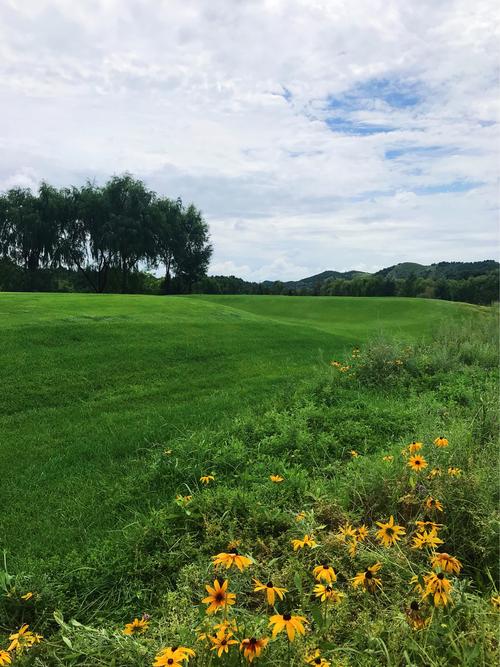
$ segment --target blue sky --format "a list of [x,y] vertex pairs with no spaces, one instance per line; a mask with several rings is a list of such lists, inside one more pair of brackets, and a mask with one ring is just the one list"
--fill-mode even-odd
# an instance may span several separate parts
[[254,279],[295,279],[327,269],[375,269],[402,261],[472,260],[498,256],[498,70],[500,37],[497,4],[489,0],[422,0],[418,2],[313,0],[99,0],[77,3],[61,0],[8,0],[0,6],[0,190],[17,185],[36,187],[42,178],[61,185],[82,183],[87,177],[101,182],[111,174],[129,170],[160,192],[198,204],[210,224],[215,250],[211,271]]

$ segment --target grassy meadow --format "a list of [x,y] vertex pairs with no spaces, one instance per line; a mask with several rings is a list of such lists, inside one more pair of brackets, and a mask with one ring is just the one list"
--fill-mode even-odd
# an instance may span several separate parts
[[[0,612],[0,652],[23,622],[45,639],[9,653],[19,665],[185,665],[189,653],[170,656],[167,647],[186,646],[195,650],[189,665],[242,664],[251,658],[263,665],[321,664],[326,665],[489,665],[496,659],[494,598],[498,573],[496,460],[497,368],[496,319],[490,309],[442,301],[394,298],[208,296],[168,297],[0,293],[1,378],[0,445],[1,490],[0,548],[6,551]],[[461,565],[444,605],[425,592],[428,562],[436,549],[452,554]],[[227,577],[237,602],[207,616],[202,601],[216,576]],[[292,643],[282,631],[272,638],[267,619],[290,612],[306,620]],[[337,578],[324,603],[316,597],[314,567],[328,560]],[[376,532],[392,515],[407,534],[392,547],[382,544]],[[211,557],[236,550],[252,563],[214,571]],[[269,606],[252,579],[286,588],[285,599]],[[432,540],[413,548],[417,520],[440,524]],[[376,588],[352,585],[355,576],[378,563]],[[138,637],[123,634],[124,625],[145,615]],[[262,637],[262,655],[246,651],[241,641]],[[424,456],[425,471],[408,465],[413,456]],[[213,617],[238,625],[213,629]],[[425,505],[430,497],[440,500],[444,511]],[[423,448],[408,452],[412,441],[423,442]],[[432,444],[439,435],[449,442],[443,447]]]

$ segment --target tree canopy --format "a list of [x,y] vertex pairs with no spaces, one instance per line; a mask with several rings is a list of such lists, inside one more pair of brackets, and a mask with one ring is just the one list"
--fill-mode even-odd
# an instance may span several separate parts
[[212,251],[209,241],[209,229],[200,212],[193,204],[185,206],[182,201],[159,196],[129,174],[111,177],[102,187],[88,181],[84,186],[58,189],[43,182],[36,193],[24,188],[13,188],[0,195],[0,255],[4,273],[17,274],[22,288],[31,290],[40,288],[44,271],[77,271],[88,288],[96,292],[106,291],[112,284],[123,292],[129,291],[131,281],[140,268],[165,268],[164,291],[189,291],[194,283],[205,277]]

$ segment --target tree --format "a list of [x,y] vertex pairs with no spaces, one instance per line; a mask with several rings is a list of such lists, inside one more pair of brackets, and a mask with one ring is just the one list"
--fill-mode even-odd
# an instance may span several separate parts
[[189,293],[194,282],[206,274],[213,249],[209,242],[209,233],[208,226],[203,219],[200,211],[192,204],[181,212],[179,227],[179,244],[174,257],[174,268],[181,289],[186,289]]
[[155,240],[154,245],[154,252],[149,259],[153,266],[157,266],[159,262],[165,266],[165,275],[163,289],[165,293],[169,293],[171,289],[172,272],[175,256],[180,254],[181,238],[181,233],[182,201],[178,199],[174,201],[165,197],[157,199],[154,203],[152,212],[154,233]]
[[108,224],[110,245],[114,252],[113,257],[118,264],[122,276],[121,291],[126,293],[129,273],[136,268],[140,260],[153,256],[155,252],[155,244],[151,205],[154,199],[154,193],[146,189],[144,183],[128,174],[120,176],[114,176],[107,182],[102,191],[102,196],[104,200],[104,208],[109,217]]

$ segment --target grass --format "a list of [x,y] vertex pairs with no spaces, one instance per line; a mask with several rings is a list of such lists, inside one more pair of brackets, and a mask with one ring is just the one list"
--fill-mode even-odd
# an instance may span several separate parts
[[[399,334],[411,340],[431,333],[439,321],[460,316],[471,308],[442,301],[387,299],[240,297],[191,297],[161,298],[142,296],[42,294],[5,294],[0,294],[2,405],[0,420],[0,469],[11,471],[1,482],[0,503],[11,510],[0,515],[0,547],[8,548],[15,562],[85,548],[109,529],[133,516],[136,501],[128,497],[126,484],[139,451],[161,442],[166,448],[173,439],[201,428],[217,428],[223,420],[266,403],[275,392],[310,375],[320,360],[382,332]],[[29,542],[18,528],[19,516],[30,531]]]
[[[7,374],[11,409],[3,419],[11,432],[7,461],[12,474],[1,493],[20,489],[15,514],[1,517],[9,532],[7,570],[0,569],[0,647],[6,646],[7,635],[25,622],[46,638],[15,661],[21,666],[46,667],[65,665],[138,667],[151,664],[159,650],[181,644],[197,650],[191,665],[242,664],[237,644],[219,662],[207,641],[196,641],[195,627],[215,633],[200,601],[215,576],[211,558],[237,539],[239,551],[253,560],[246,571],[223,570],[238,601],[228,616],[237,620],[236,637],[270,636],[269,615],[291,611],[306,618],[306,635],[289,644],[282,634],[269,643],[257,665],[300,665],[319,648],[324,666],[485,667],[498,661],[497,618],[489,599],[498,591],[498,487],[494,467],[498,433],[497,322],[489,310],[429,301],[390,299],[294,299],[274,297],[196,297],[176,298],[43,296],[16,309],[14,295],[0,295],[11,314],[3,349],[17,350],[17,361]],[[431,549],[412,550],[415,522],[429,514],[424,502],[430,496],[440,499],[445,510],[432,518],[442,523],[440,548],[461,560],[460,575],[450,575],[452,603],[440,608],[414,590],[410,577],[429,574]],[[326,558],[335,568],[341,601],[326,609],[314,596],[311,569]],[[407,530],[399,547],[385,548],[376,539],[376,523],[392,516]],[[252,576],[287,588],[285,601],[271,611],[253,590]],[[374,595],[352,587],[352,578],[379,560],[383,590]],[[424,443],[422,452],[430,465],[424,473],[413,473],[401,453],[415,439]],[[369,534],[352,555],[340,536],[341,525],[368,526]],[[27,411],[14,391],[42,383],[48,405],[41,407],[34,397]],[[124,637],[123,626],[143,613],[152,615],[145,636]],[[312,533],[319,547],[293,551],[290,541]],[[417,629],[409,623],[410,602],[418,600],[425,624]],[[23,467],[9,463],[14,457],[25,424]],[[19,374],[21,354],[33,355],[25,373]],[[450,446],[440,450],[431,443],[444,433]],[[344,373],[329,364],[333,356],[348,368]],[[44,512],[24,512],[27,504],[37,502]],[[198,478],[211,473],[216,479],[204,487]],[[69,524],[53,530],[61,512]],[[62,377],[69,397],[55,389]],[[271,473],[283,476],[283,483],[270,482]],[[362,348],[359,357],[350,355],[353,344]],[[448,473],[448,467],[461,468],[458,478]],[[192,496],[185,504],[175,495]],[[31,351],[26,340],[39,341]],[[426,475],[434,467],[441,475]]]

